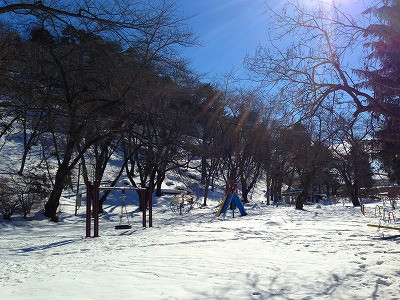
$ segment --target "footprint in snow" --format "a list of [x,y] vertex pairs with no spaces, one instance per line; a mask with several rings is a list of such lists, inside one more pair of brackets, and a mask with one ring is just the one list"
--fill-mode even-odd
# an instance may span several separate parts
[[379,286],[379,284],[381,285],[390,286],[391,284],[391,283],[384,280],[380,278],[376,280],[376,282]]

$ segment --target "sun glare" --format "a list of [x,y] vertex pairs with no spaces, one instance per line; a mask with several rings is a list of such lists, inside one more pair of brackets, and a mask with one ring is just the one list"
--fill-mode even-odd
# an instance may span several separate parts
[[348,14],[352,14],[357,13],[361,10],[361,12],[364,8],[364,5],[362,5],[361,1],[355,0],[303,0],[303,4],[307,6],[316,8],[319,7],[324,7],[324,6],[329,9],[329,7],[335,7],[339,9],[343,12]]
[[304,2],[305,4],[315,6],[327,4],[325,5],[332,5],[346,7],[352,6],[356,5],[358,1],[352,0],[304,0]]

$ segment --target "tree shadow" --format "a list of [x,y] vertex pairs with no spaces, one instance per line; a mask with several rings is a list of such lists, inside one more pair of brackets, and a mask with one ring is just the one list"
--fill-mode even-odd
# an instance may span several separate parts
[[340,278],[340,276],[334,273],[333,275],[332,273],[332,279],[330,283],[327,282],[327,285],[324,290],[317,294],[319,296],[328,296],[333,297],[333,294],[336,290],[341,284],[345,278],[349,277],[350,275],[348,274],[342,278]]
[[292,299],[288,294],[288,290],[289,284],[285,285],[284,287],[276,288],[277,282],[278,277],[276,276],[271,277],[267,285],[261,284],[258,274],[247,273],[246,275],[248,284],[250,288],[250,292],[253,298],[259,300],[279,298],[280,299]]
[[[310,286],[296,286],[297,283],[291,282],[290,277],[282,278],[281,274],[285,271],[279,268],[273,271],[277,275],[263,275],[261,276],[257,273],[252,272],[247,274],[240,287],[236,287],[233,283],[226,286],[219,286],[213,289],[198,292],[190,291],[196,293],[192,298],[195,299],[235,299],[233,295],[239,289],[244,292],[248,291],[246,295],[239,296],[242,298],[262,300],[271,299],[322,299],[335,299],[340,291],[337,290],[343,286],[344,282],[353,281],[354,274],[349,273],[343,276],[333,273],[330,276],[324,283],[321,290],[319,289],[320,285]],[[389,285],[389,283],[382,279],[377,279],[375,289],[372,295],[372,299],[377,299],[382,295],[378,295],[378,289],[380,285]]]
[[[246,273],[246,282],[244,287],[240,287],[241,290],[248,290],[247,295],[240,296],[240,298],[246,297],[246,299],[255,299],[259,300],[274,299],[294,299],[287,293],[291,291],[287,288],[290,284],[285,284],[284,286],[277,288],[276,284],[278,276],[271,277],[268,283],[261,283],[258,274],[252,273]],[[196,295],[191,298],[196,299],[234,299],[238,297],[231,295],[237,291],[237,286],[236,288],[233,282],[232,284],[223,286],[224,287],[219,286],[216,288],[211,290],[196,292],[195,291]],[[192,289],[191,292],[195,292]]]
[[[60,241],[48,244],[38,246],[23,248],[18,250],[18,251],[23,253],[39,251],[46,250],[70,244],[75,242],[78,240],[69,239],[68,240]],[[80,238],[79,240],[81,240]]]
[[380,286],[390,286],[390,283],[389,283],[381,278],[378,278],[375,283],[374,292],[372,294],[372,299],[377,299],[381,298],[381,297],[378,292]]

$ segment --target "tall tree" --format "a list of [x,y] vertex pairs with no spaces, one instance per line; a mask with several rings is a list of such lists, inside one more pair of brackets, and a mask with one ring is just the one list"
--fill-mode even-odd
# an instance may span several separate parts
[[[38,62],[42,67],[36,75],[37,82],[33,87],[38,90],[39,94],[47,90],[38,88],[46,84],[52,91],[51,98],[46,95],[41,95],[48,114],[47,123],[47,131],[57,163],[53,189],[45,206],[45,214],[53,220],[57,220],[56,212],[61,194],[73,169],[87,149],[94,143],[109,133],[113,131],[112,116],[110,109],[104,110],[104,105],[111,101],[115,93],[113,80],[116,73],[116,67],[121,64],[118,54],[122,52],[118,44],[107,42],[97,36],[80,30],[76,30],[72,27],[66,27],[61,37],[53,37],[47,30],[39,28],[32,31],[32,37],[31,42],[33,49],[40,51],[42,55]],[[107,127],[99,126],[107,122]],[[81,146],[80,151],[76,151],[79,144]]]
[[201,177],[201,183],[204,184],[203,205],[206,206],[210,188],[214,178],[217,174],[222,159],[222,155],[224,148],[226,133],[223,129],[222,124],[226,115],[225,104],[222,93],[210,84],[201,84],[194,90],[194,97],[196,97],[199,104],[199,108],[198,117],[196,118],[197,136],[198,144],[193,146],[193,152],[201,157],[201,163],[200,167]]
[[268,133],[267,126],[268,122],[264,120],[265,116],[265,108],[255,93],[250,90],[242,90],[240,91],[233,91],[228,94],[229,100],[227,108],[228,113],[222,123],[224,133],[224,149],[222,156],[221,173],[226,181],[240,182],[243,201],[248,202],[248,196],[262,174],[264,156],[265,152],[263,147],[266,147]]
[[354,206],[360,206],[360,188],[368,189],[372,187],[373,183],[373,172],[371,167],[370,158],[366,152],[365,148],[366,144],[358,140],[353,139],[348,141],[348,143],[342,144],[342,148],[338,156],[336,167],[340,174],[343,180],[352,202]]
[[[32,46],[26,53],[25,65],[37,64],[37,68],[31,68],[31,74],[24,78],[31,83],[33,99],[46,103],[44,110],[48,116],[46,120],[48,127],[45,144],[52,144],[52,153],[56,154],[57,167],[53,190],[45,207],[45,214],[53,220],[57,219],[56,213],[61,193],[70,172],[91,145],[119,128],[122,123],[110,117],[112,115],[121,117],[129,111],[122,105],[135,85],[139,75],[151,65],[159,67],[168,65],[180,65],[178,45],[185,46],[194,44],[193,34],[182,22],[186,19],[176,11],[175,1],[156,1],[158,3],[119,1],[101,3],[88,1],[45,2],[37,1],[33,3],[22,1],[0,3],[0,15],[12,14],[16,20],[23,20],[28,23],[41,24],[32,33],[31,39],[28,43]],[[135,59],[126,60],[123,58],[133,55]],[[7,96],[19,97],[9,92]],[[9,74],[14,79],[15,71]]]
[[327,146],[320,140],[313,140],[310,130],[306,128],[306,126],[300,123],[297,123],[291,127],[286,134],[286,142],[293,146],[290,150],[291,155],[291,159],[290,163],[293,167],[301,188],[302,189],[300,194],[296,200],[296,209],[302,209],[308,198],[311,190],[318,181],[318,177],[325,172],[326,168],[332,159],[331,153]]
[[[372,24],[366,28],[364,35],[370,39],[366,45],[371,51],[367,58],[368,67],[357,71],[365,80],[362,86],[373,90],[375,94],[375,98],[389,106],[395,111],[400,111],[400,4],[400,0],[390,0],[384,2],[378,7],[373,7],[365,11],[365,13],[372,13],[380,22],[376,24]],[[389,115],[381,123],[381,128],[378,132],[377,136],[378,148],[378,158],[382,162],[384,171],[386,171],[390,180],[399,183],[400,181],[400,119]]]
[[[373,24],[366,28],[359,25],[358,16],[353,16],[346,14],[334,2],[326,3],[321,1],[318,5],[310,6],[301,1],[289,0],[281,12],[270,9],[272,25],[274,29],[275,38],[270,41],[269,47],[260,46],[254,57],[247,60],[248,66],[255,76],[264,84],[277,88],[285,94],[285,98],[297,117],[305,118],[315,114],[320,107],[329,110],[336,108],[343,108],[345,104],[351,107],[355,117],[363,112],[372,112],[400,120],[400,110],[389,101],[382,97],[376,95],[373,90],[364,88],[358,72],[353,71],[361,68],[354,63],[360,58],[365,60],[365,57],[355,57],[362,44],[368,41],[368,36],[373,34],[381,36],[388,32],[398,32],[397,20],[384,26]],[[392,19],[396,20],[398,5],[396,4],[392,14]],[[397,45],[399,39],[393,35],[391,46]],[[381,47],[382,41],[370,44],[374,47]],[[392,3],[398,3],[398,1],[388,1]],[[292,41],[295,35],[297,40]]]
[[[370,39],[365,45],[371,51],[367,57],[367,63],[366,68],[357,70],[360,75],[366,79],[361,85],[374,91],[374,96],[376,100],[387,105],[388,109],[399,110],[400,106],[400,10],[400,0],[390,0],[388,1],[383,1],[383,5],[379,7],[373,7],[366,10],[365,13],[373,13],[380,22],[376,24],[371,24],[364,30],[364,36]],[[390,115],[384,115],[388,117],[395,117]]]
[[370,118],[352,118],[346,119],[340,115],[333,126],[337,128],[334,133],[335,134],[331,148],[334,158],[332,161],[334,168],[340,176],[342,182],[354,206],[360,206],[360,190],[363,189],[367,190],[372,187],[374,182],[373,177],[373,170],[371,166],[373,145],[370,138],[371,134]]
[[382,164],[382,168],[386,173],[390,181],[400,184],[400,121],[393,119],[389,118],[383,121],[382,127],[377,133],[376,137],[377,141],[377,145],[378,151],[377,155],[378,159]]

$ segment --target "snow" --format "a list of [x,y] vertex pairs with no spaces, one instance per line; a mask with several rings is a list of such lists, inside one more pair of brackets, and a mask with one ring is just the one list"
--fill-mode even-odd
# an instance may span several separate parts
[[[246,206],[248,216],[232,218],[228,212],[226,218],[214,218],[217,201],[211,201],[209,207],[202,209],[197,208],[182,216],[173,215],[168,206],[169,197],[165,196],[156,202],[153,214],[153,228],[142,229],[141,215],[133,201],[128,206],[132,229],[119,231],[114,229],[118,222],[118,199],[105,206],[106,212],[100,219],[100,238],[85,238],[85,224],[83,208],[79,210],[78,217],[73,215],[74,207],[70,199],[63,198],[61,221],[57,224],[50,222],[38,213],[28,221],[15,217],[12,222],[0,221],[0,299],[206,299],[400,299],[400,239],[381,240],[376,228],[367,227],[367,223],[377,223],[374,213],[375,204],[366,204],[366,216],[362,215],[359,208],[339,205],[310,205],[302,212],[286,206],[273,207],[265,205],[261,199],[254,199],[252,204]],[[386,235],[399,233],[385,230]]]

